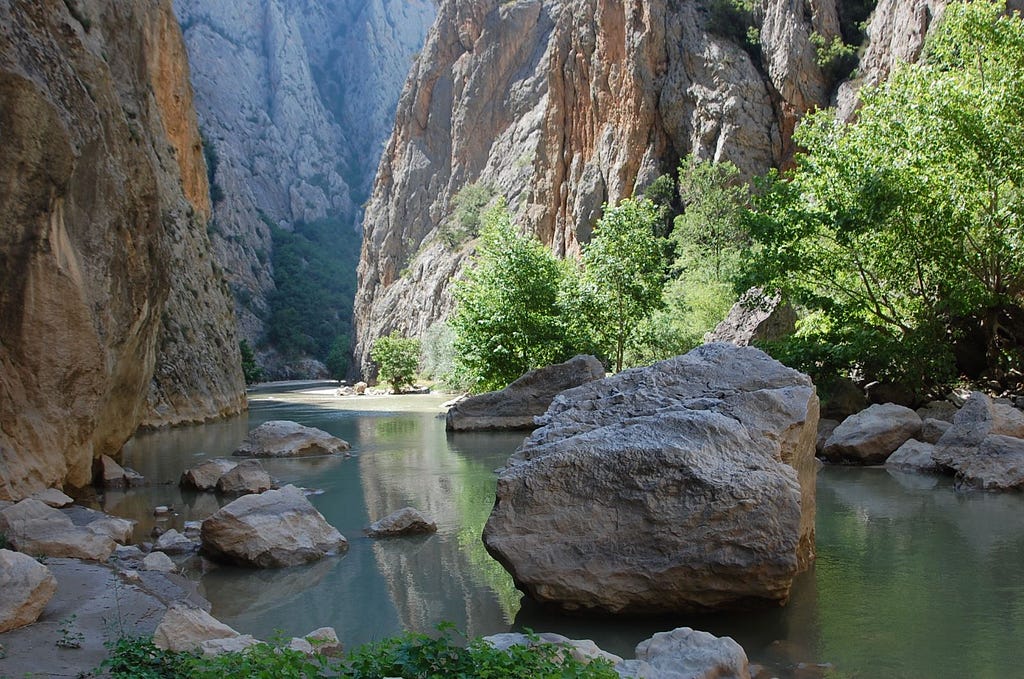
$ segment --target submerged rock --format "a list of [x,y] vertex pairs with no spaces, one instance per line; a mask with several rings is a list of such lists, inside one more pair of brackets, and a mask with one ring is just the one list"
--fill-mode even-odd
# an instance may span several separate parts
[[886,468],[904,471],[910,471],[924,473],[941,472],[941,466],[937,464],[933,456],[934,445],[914,439],[909,439],[890,455],[885,464]]
[[377,538],[413,535],[433,533],[437,531],[437,524],[412,507],[405,507],[371,524],[366,531],[368,536]]
[[203,549],[213,555],[241,565],[268,568],[292,566],[321,559],[329,553],[347,549],[347,541],[336,529],[329,525],[298,488],[289,484],[279,490],[272,490],[256,495],[246,495],[226,505],[202,523],[201,534]]
[[565,362],[529,371],[502,390],[481,394],[463,399],[452,405],[446,416],[446,430],[453,431],[496,430],[535,429],[534,418],[544,413],[556,395],[566,390],[605,377],[604,366],[594,356],[580,355]]
[[290,457],[346,453],[350,447],[347,442],[320,429],[304,426],[294,422],[279,420],[265,422],[251,431],[233,455],[244,457]]
[[30,556],[5,549],[0,549],[0,633],[35,623],[56,591],[57,581],[47,567]]
[[231,495],[239,495],[260,493],[276,487],[269,474],[257,460],[248,460],[235,466],[220,477],[216,484],[216,490],[222,494]]
[[908,440],[920,434],[922,425],[921,419],[916,412],[904,406],[889,403],[873,405],[862,411],[849,417],[836,427],[823,446],[822,455],[827,461],[851,464],[881,464],[897,449]]
[[560,394],[540,421],[542,426],[522,445],[498,479],[496,503],[482,535],[488,551],[511,573],[518,587],[536,600],[569,610],[597,609],[617,613],[702,611],[786,602],[794,575],[809,565],[814,551],[814,456],[818,403],[810,378],[778,363],[757,349],[712,343],[685,355],[588,384]]
[[199,491],[212,491],[216,489],[217,483],[220,478],[239,464],[235,461],[224,459],[212,459],[204,462],[183,472],[179,484],[183,489],[193,489]]

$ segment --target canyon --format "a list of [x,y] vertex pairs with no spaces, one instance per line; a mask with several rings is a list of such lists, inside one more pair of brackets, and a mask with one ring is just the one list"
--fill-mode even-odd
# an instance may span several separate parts
[[472,241],[450,245],[443,236],[459,192],[469,185],[506,198],[517,222],[560,256],[574,256],[587,241],[603,207],[642,190],[661,175],[673,172],[684,157],[734,162],[747,177],[790,163],[793,153],[792,132],[801,115],[814,108],[836,104],[847,120],[855,114],[855,92],[862,86],[880,81],[899,60],[915,59],[944,0],[882,0],[870,15],[855,79],[840,79],[820,57],[814,41],[850,40],[851,27],[867,17],[867,6],[842,0],[769,0],[744,14],[726,3],[659,0],[643,4],[589,0],[486,2],[445,1],[406,83],[366,211],[355,311],[355,364],[364,376],[374,372],[368,353],[373,340],[393,330],[419,337],[452,311],[451,285],[472,254]]

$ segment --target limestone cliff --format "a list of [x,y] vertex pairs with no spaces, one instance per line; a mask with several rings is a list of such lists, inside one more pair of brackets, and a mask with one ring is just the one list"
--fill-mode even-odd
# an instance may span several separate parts
[[[365,373],[372,369],[367,355],[373,339],[394,329],[418,335],[451,310],[450,283],[468,255],[468,248],[448,247],[438,233],[452,214],[452,200],[463,186],[477,183],[505,196],[518,219],[561,256],[578,253],[603,205],[630,195],[663,173],[674,171],[680,158],[693,154],[703,159],[730,160],[749,176],[786,163],[792,156],[791,134],[801,114],[832,102],[836,85],[830,72],[819,65],[813,37],[834,41],[852,10],[840,0],[764,0],[745,17],[729,15],[719,0],[658,0],[631,4],[620,0],[500,1],[445,1],[407,82],[366,212],[356,308],[356,362]],[[881,73],[893,59],[911,57],[920,50],[920,41],[935,11],[931,0],[884,0],[869,29],[870,41],[861,71],[867,81]]]
[[[214,221],[211,233],[216,259],[223,267],[235,296],[241,334],[255,346],[263,339],[269,296],[274,289],[271,225],[290,230],[295,222],[331,218],[342,225],[356,244],[362,203],[367,198],[382,144],[390,132],[393,112],[413,54],[418,50],[436,11],[433,0],[312,0],[300,4],[283,0],[241,0],[229,3],[206,0],[174,0],[192,63],[192,79],[208,154],[216,158]],[[273,356],[263,353],[261,361],[273,361]]]
[[205,228],[209,199],[183,44],[168,0],[6,0],[0,3],[0,314],[0,498],[18,498],[55,483],[81,487],[90,481],[93,458],[116,453],[141,422],[160,424],[237,412],[246,406],[232,312],[220,278],[209,259]]

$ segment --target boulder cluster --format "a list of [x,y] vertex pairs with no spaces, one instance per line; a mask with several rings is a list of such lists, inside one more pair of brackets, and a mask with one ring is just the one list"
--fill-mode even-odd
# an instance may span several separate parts
[[958,487],[964,489],[1005,490],[1024,489],[1024,412],[1006,402],[999,402],[980,392],[972,392],[959,409],[949,401],[934,402],[916,411],[894,404],[876,404],[837,423],[826,424],[820,444],[820,454],[826,461],[843,464],[882,464],[891,469],[906,472],[950,474],[954,476]]

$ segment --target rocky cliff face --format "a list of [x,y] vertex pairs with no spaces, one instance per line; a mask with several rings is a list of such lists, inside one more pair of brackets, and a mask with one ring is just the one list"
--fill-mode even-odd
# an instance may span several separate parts
[[94,456],[116,453],[141,422],[157,425],[237,412],[246,407],[231,306],[209,254],[205,228],[209,199],[183,44],[168,1],[106,0],[12,0],[0,4],[0,267],[0,498],[17,498],[53,484],[84,485],[90,481]]
[[[469,252],[445,245],[438,232],[452,214],[452,199],[466,184],[480,184],[506,196],[515,215],[559,255],[573,255],[586,240],[603,204],[631,195],[661,174],[674,171],[680,158],[692,153],[701,159],[730,160],[751,176],[792,158],[791,132],[804,111],[831,103],[835,84],[819,64],[812,34],[835,40],[848,10],[840,0],[767,0],[747,16],[731,15],[718,0],[656,0],[638,4],[611,0],[516,0],[512,2],[452,0],[444,3],[400,99],[394,130],[384,153],[366,214],[356,309],[356,361],[365,373],[372,369],[367,355],[373,339],[394,329],[418,335],[451,310],[450,284]],[[867,82],[882,74],[895,59],[916,55],[937,3],[924,0],[884,0],[869,29],[871,40],[861,72]],[[913,24],[901,19],[905,14],[921,19]]]
[[227,3],[204,0],[174,0],[188,47],[199,115],[209,153],[216,155],[214,223],[211,233],[216,259],[222,265],[235,296],[241,334],[255,345],[263,336],[269,296],[273,289],[271,224],[288,230],[297,220],[310,221],[329,217],[341,223],[356,241],[361,211],[383,143],[391,129],[393,111],[412,56],[419,47],[436,11],[432,0],[313,0],[299,4],[280,0],[243,0]]

